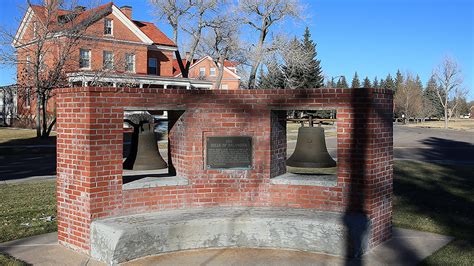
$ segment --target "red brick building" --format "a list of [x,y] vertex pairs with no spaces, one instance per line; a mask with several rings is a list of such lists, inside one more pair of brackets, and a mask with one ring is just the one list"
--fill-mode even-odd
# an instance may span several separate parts
[[[219,67],[215,63],[213,59],[209,56],[206,56],[198,60],[194,60],[190,67],[189,72],[189,78],[203,80],[211,81],[213,84],[213,88],[215,88],[215,84],[217,77],[219,74]],[[230,61],[224,61],[224,72],[220,88],[218,89],[229,90],[235,90],[240,88],[240,83],[241,77],[237,73],[237,69],[238,63]],[[175,77],[182,77],[182,75],[176,60],[174,62],[174,71]]]
[[45,6],[31,5],[28,9],[19,27],[13,44],[18,53],[18,84],[24,83],[24,75],[29,63],[36,57],[31,53],[38,38],[42,38],[41,30],[48,25],[48,34],[44,45],[49,47],[49,52],[39,59],[47,68],[57,64],[59,51],[62,44],[71,40],[64,29],[81,25],[86,28],[81,33],[81,40],[71,52],[64,67],[64,74],[70,84],[74,86],[84,86],[95,85],[167,88],[171,87],[192,88],[211,88],[211,83],[202,80],[175,78],[173,74],[173,55],[178,46],[152,23],[133,19],[133,10],[131,6],[118,7],[111,2],[95,8],[89,9],[79,6],[70,11],[57,8],[56,0],[45,0]]

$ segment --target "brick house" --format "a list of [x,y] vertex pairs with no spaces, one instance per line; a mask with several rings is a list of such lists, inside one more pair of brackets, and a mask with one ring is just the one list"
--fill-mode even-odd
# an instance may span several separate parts
[[[188,76],[192,79],[203,80],[211,81],[214,87],[216,79],[219,74],[219,69],[218,67],[210,56],[206,56],[198,60],[194,60],[193,64],[190,67]],[[235,90],[240,88],[240,83],[241,77],[237,73],[237,69],[238,63],[231,61],[224,61],[224,71],[223,78],[221,84],[220,89],[227,90]],[[182,75],[176,60],[174,62],[174,73],[175,77],[182,77]]]
[[[53,17],[46,7],[55,6],[56,0],[45,0],[45,6],[31,5],[26,12],[18,29],[13,45],[17,49],[18,59],[18,83],[21,85],[23,77],[19,74],[24,72],[31,57],[29,47],[35,44],[39,29],[50,19],[56,24],[57,29],[45,45],[51,45],[53,51],[58,39],[67,43],[69,37],[63,34],[63,29],[75,23],[77,25],[89,20],[77,48],[72,53],[66,64],[65,75],[70,86],[84,86],[95,85],[164,88],[202,88],[207,89],[213,86],[208,82],[201,80],[177,78],[173,76],[173,55],[178,46],[152,23],[132,19],[133,8],[129,6],[118,7],[112,2],[90,9],[79,6],[72,10],[64,10],[57,8]],[[41,60],[47,66],[54,62],[54,51]]]

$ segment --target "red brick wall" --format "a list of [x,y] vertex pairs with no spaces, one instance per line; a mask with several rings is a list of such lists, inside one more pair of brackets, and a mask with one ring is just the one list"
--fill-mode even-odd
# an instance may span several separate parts
[[[342,212],[365,212],[373,223],[371,247],[391,236],[391,206],[393,161],[392,124],[392,94],[388,91],[377,89],[250,90],[227,91],[215,90],[210,91],[112,88],[70,88],[61,90],[58,100],[58,207],[59,241],[64,244],[85,252],[89,250],[89,224],[93,219],[110,216],[155,211],[163,209],[217,206],[272,206],[296,208],[309,208]],[[178,175],[189,179],[189,185],[128,190],[122,191],[121,171],[122,141],[122,123],[124,107],[170,110],[186,110],[176,121],[169,135],[172,160]],[[335,187],[281,185],[270,184],[270,178],[284,172],[285,137],[284,110],[293,109],[337,109],[338,139],[338,181]],[[253,170],[205,170],[205,136],[250,135],[253,141]]]

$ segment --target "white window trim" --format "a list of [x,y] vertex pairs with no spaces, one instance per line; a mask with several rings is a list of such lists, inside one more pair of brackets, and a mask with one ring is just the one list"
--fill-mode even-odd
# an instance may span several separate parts
[[155,69],[156,69],[155,73],[152,73],[152,75],[158,75],[158,59],[156,58],[148,58],[147,67],[147,73],[149,68],[150,68],[150,60],[152,60],[156,63],[155,65]]
[[[105,18],[104,21],[104,36],[113,36],[114,34],[114,23],[113,19]],[[111,32],[110,34],[106,34],[105,31],[107,21],[110,21],[111,23]]]
[[81,54],[81,50],[84,50],[89,52],[89,66],[87,67],[79,67],[79,69],[84,70],[90,70],[92,65],[92,53],[91,49],[89,49],[81,48],[80,51],[79,65],[80,65],[80,61],[82,60]]
[[38,23],[39,22],[35,21],[33,23],[33,37],[34,39],[38,38],[38,32],[39,28]]
[[210,68],[210,76],[214,77],[215,76],[216,76],[217,71],[215,67],[211,67],[213,68]]
[[[114,68],[114,53],[111,51],[104,50],[103,53],[103,69],[106,70],[113,70]],[[105,55],[108,54],[106,53],[111,54],[110,67],[111,68],[106,68],[107,62],[106,63],[106,59]]]
[[128,61],[127,56],[132,56],[133,60],[133,70],[129,70],[125,69],[126,72],[131,73],[136,73],[136,55],[133,53],[126,53],[125,56],[126,69],[128,66]]
[[[204,67],[200,67],[199,70],[199,77],[205,77],[206,75],[206,68]],[[205,74],[200,74],[203,73]]]

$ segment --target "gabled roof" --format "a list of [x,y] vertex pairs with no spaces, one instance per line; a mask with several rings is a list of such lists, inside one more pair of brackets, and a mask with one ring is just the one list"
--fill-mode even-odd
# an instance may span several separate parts
[[[230,74],[234,77],[240,79],[241,77],[239,76],[234,72],[227,67],[235,67],[239,64],[238,63],[233,61],[229,61],[225,60],[227,61],[224,61],[224,71],[228,72]],[[204,57],[198,60],[194,60],[194,63],[190,66],[190,70],[205,60],[210,60],[213,62],[214,62],[212,58],[209,56],[204,56]],[[175,77],[181,76],[181,72],[178,65],[176,73],[174,73]],[[173,65],[178,63],[176,59],[173,60]],[[228,66],[226,66],[226,62]]]
[[[133,21],[124,14],[113,2],[109,2],[109,3],[83,11],[68,10],[58,9],[56,14],[50,18],[49,25],[51,30],[59,32],[70,27],[76,27],[79,25],[89,25],[106,16],[112,13],[120,21],[144,43],[150,45],[155,44],[176,47],[176,44],[157,28],[152,22]],[[48,11],[45,6],[31,5],[24,17],[15,37],[14,45],[16,45],[22,37],[28,23],[29,23],[33,14],[42,22],[44,23],[48,22]]]
[[[181,68],[180,70],[179,64],[177,59],[173,59],[173,75],[175,76],[180,74],[181,72]],[[182,59],[183,66],[184,65],[186,65],[187,61],[186,59]],[[193,59],[193,64],[198,61],[197,59]]]
[[170,39],[152,23],[148,22],[139,21],[133,20],[134,24],[145,34],[156,44],[177,47],[177,45]]

